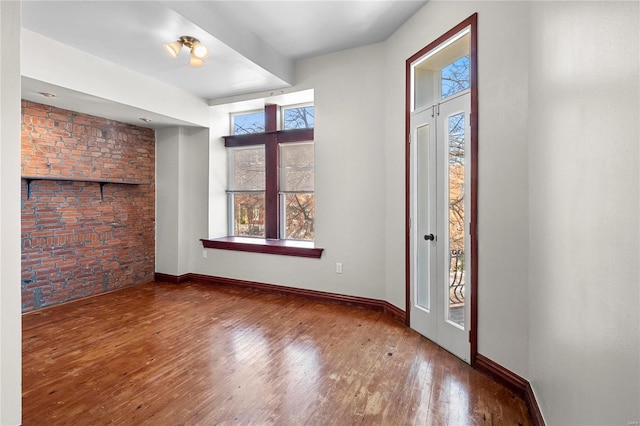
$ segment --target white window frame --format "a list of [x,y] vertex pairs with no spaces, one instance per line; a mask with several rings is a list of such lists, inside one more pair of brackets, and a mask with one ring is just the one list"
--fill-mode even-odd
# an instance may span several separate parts
[[[279,128],[283,130],[288,130],[290,129],[285,129],[285,125],[284,121],[285,117],[285,110],[298,108],[309,107],[314,107],[314,114],[315,112],[315,106],[314,102],[308,102],[304,103],[287,105],[280,106],[279,111],[280,116],[278,122],[280,127]],[[314,127],[310,127],[307,129],[315,128],[315,114],[314,116]]]

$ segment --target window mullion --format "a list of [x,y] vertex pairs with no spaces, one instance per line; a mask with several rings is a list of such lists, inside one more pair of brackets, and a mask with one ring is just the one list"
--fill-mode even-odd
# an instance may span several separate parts
[[265,145],[265,167],[266,171],[265,206],[265,233],[267,239],[279,239],[279,228],[280,222],[278,217],[279,213],[278,203],[279,193],[279,151],[277,134],[268,135],[268,139]]
[[265,132],[273,132],[277,131],[277,117],[278,105],[265,105]]

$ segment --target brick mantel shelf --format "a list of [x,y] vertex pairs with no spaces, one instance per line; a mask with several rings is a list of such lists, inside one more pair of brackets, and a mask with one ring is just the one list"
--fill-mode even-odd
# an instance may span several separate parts
[[104,200],[104,185],[108,184],[131,185],[142,185],[147,183],[145,182],[137,182],[113,180],[96,179],[84,178],[75,178],[59,176],[22,176],[21,178],[25,180],[27,185],[27,199],[31,199],[31,182],[38,180],[60,181],[77,182],[83,182],[98,183],[100,186],[100,191],[101,199]]

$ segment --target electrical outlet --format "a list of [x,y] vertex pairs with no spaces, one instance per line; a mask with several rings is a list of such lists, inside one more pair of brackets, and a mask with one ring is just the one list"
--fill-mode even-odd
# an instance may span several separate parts
[[208,254],[206,250],[203,250],[202,254],[202,258],[206,259],[208,256]]
[[336,262],[336,273],[341,274],[343,273],[343,264],[338,262],[337,264]]

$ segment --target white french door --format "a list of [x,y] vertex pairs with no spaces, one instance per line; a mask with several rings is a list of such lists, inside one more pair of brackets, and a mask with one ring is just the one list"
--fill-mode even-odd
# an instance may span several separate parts
[[411,207],[411,300],[410,327],[465,361],[470,362],[469,324],[470,312],[470,241],[469,236],[470,214],[470,94],[468,90],[411,113],[410,121],[411,137]]

